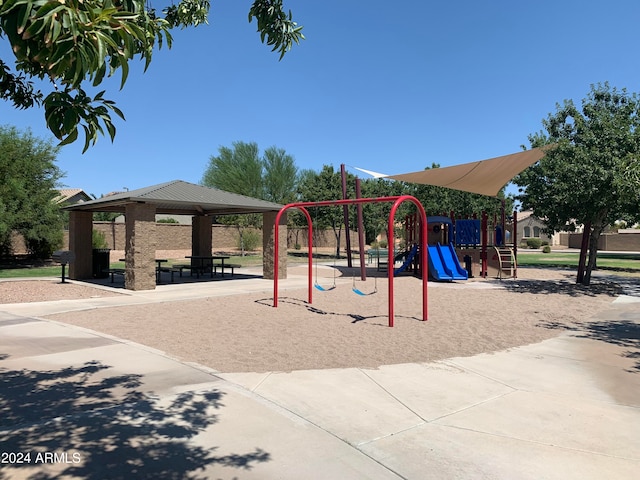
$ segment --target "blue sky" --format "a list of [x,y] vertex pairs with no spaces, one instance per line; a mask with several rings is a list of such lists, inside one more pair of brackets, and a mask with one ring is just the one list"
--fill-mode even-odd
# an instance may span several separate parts
[[[255,24],[246,22],[251,0],[213,0],[209,25],[175,32],[173,49],[157,51],[148,72],[133,67],[125,89],[119,91],[119,78],[107,83],[108,95],[125,113],[126,121],[116,120],[117,136],[113,144],[105,137],[82,155],[83,140],[61,149],[57,163],[66,174],[63,184],[98,196],[113,191],[138,188],[175,179],[199,183],[212,155],[235,141],[256,142],[262,151],[273,144],[294,156],[298,167],[319,170],[325,164],[355,166],[390,174],[420,170],[434,162],[447,166],[518,152],[530,134],[542,129],[541,121],[565,98],[579,102],[588,94],[591,84],[607,81],[613,86],[640,93],[639,45],[640,3],[636,0],[528,0],[389,1],[371,0],[285,0],[307,38],[281,60],[259,41]],[[50,138],[41,110],[16,111],[7,103],[0,103],[0,123],[30,129],[39,137]],[[11,60],[3,45],[2,58]]]

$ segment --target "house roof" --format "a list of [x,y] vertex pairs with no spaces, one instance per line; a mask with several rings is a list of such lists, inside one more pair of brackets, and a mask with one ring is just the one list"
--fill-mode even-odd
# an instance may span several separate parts
[[282,205],[199,185],[179,180],[168,182],[125,192],[118,193],[90,201],[65,207],[66,210],[79,210],[97,212],[115,212],[124,213],[127,204],[134,203],[155,204],[157,214],[169,214],[214,215],[260,213],[280,210]]
[[58,203],[62,203],[70,200],[77,196],[79,197],[76,201],[81,201],[90,200],[91,198],[83,189],[77,188],[69,189],[58,189],[58,196],[54,198],[54,201]]
[[539,160],[544,156],[544,152],[540,147],[529,150],[484,160],[447,167],[424,170],[402,174],[385,176],[386,178],[413,183],[435,185],[452,189],[492,196],[497,196],[500,190],[518,174]]
[[518,222],[519,221],[524,220],[533,216],[535,216],[533,210],[525,210],[517,213]]

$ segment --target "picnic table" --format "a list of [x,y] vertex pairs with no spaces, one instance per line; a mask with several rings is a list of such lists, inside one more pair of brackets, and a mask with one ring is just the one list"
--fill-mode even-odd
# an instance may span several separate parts
[[214,261],[220,260],[221,273],[224,277],[225,260],[230,259],[230,256],[224,255],[208,255],[202,256],[198,255],[196,256],[193,255],[184,257],[192,260],[192,266],[196,268],[198,276],[200,272],[204,273],[208,271],[212,278],[214,274],[217,266]]
[[[161,283],[161,278],[160,274],[163,269],[161,264],[168,262],[168,259],[155,259],[156,264],[157,262],[156,271],[156,281],[157,283]],[[109,269],[109,273],[111,273],[111,278],[113,283],[113,275],[114,273],[119,274],[122,269]],[[126,262],[126,258],[120,258],[119,261],[124,262]]]

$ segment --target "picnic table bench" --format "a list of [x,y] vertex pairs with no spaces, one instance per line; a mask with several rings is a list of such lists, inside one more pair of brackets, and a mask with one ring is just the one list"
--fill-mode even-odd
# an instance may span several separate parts
[[175,264],[171,267],[179,272],[179,276],[183,278],[183,270],[189,270],[191,276],[195,272],[198,279],[201,273],[205,273],[207,268],[201,265],[181,264]]
[[213,272],[217,274],[217,269],[220,268],[222,274],[224,277],[224,269],[230,269],[231,271],[231,275],[233,276],[235,267],[236,268],[241,268],[241,264],[217,263],[217,262],[212,264]]
[[160,274],[163,273],[170,273],[170,280],[172,284],[174,281],[174,274],[179,273],[181,277],[182,275],[182,269],[175,265],[171,266],[161,267],[158,268],[158,284],[160,280]]
[[125,273],[125,269],[123,268],[107,268],[102,270],[103,273],[105,273],[109,274],[111,279],[111,283],[114,283],[114,276],[117,275],[121,275],[124,277]]

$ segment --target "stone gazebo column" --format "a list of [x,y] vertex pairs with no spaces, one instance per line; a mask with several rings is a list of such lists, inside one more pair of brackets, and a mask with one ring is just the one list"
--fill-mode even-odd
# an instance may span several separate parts
[[[263,214],[263,277],[266,279],[274,279],[275,249],[275,233],[274,229],[275,221],[278,212],[268,212]],[[280,218],[278,243],[279,247],[278,279],[287,279],[287,214],[285,213]]]
[[[192,255],[197,256],[208,256],[212,255],[212,216],[194,216],[192,219]],[[198,265],[198,263],[192,261],[192,265]]]
[[126,237],[125,253],[126,257],[125,288],[132,290],[153,290],[156,286],[156,270],[155,255],[157,242],[156,235],[155,206],[142,203],[132,203],[126,205],[125,215]]
[[75,254],[75,260],[69,264],[69,278],[77,280],[93,278],[92,249],[93,212],[79,211],[69,211],[69,250]]

